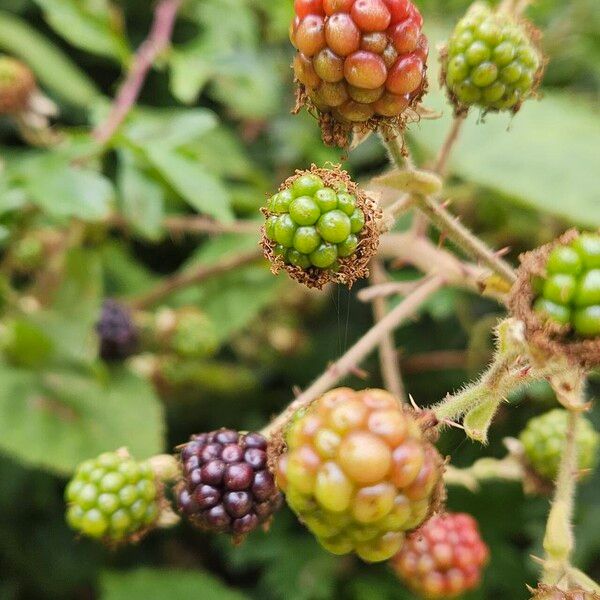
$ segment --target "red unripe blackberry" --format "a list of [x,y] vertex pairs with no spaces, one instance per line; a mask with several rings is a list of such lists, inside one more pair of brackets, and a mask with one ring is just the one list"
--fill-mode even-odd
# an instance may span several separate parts
[[281,504],[281,498],[267,465],[267,440],[259,433],[240,433],[226,428],[192,436],[189,442],[180,448],[180,457],[184,475],[177,488],[177,499],[180,512],[199,528],[207,531],[228,533],[240,539],[262,524],[267,523]]
[[482,568],[488,560],[489,551],[485,543],[481,539],[477,523],[470,515],[463,513],[445,513],[431,518],[422,526],[408,536],[404,545],[400,551],[392,560],[393,567],[397,574],[412,590],[426,598],[455,598],[477,587],[480,581]]
[[119,361],[124,359],[131,355],[136,351],[138,343],[138,333],[129,312],[125,306],[112,299],[106,299],[102,306],[100,318],[96,326],[96,330],[98,334],[100,343],[99,352],[101,359],[108,361]]
[[[408,0],[323,0],[319,2],[295,2],[295,18],[291,26],[290,38],[302,57],[294,60],[294,72],[300,87],[299,101],[319,110],[324,139],[328,143],[345,144],[349,133],[354,126],[376,128],[381,124],[389,128],[402,126],[401,117],[408,107],[416,105],[423,93],[426,83],[425,75],[428,44],[421,30],[422,18],[417,8]],[[402,101],[379,103],[380,95],[361,94],[357,89],[368,91],[381,88],[403,97]],[[326,84],[339,84],[338,92],[332,96]]]
[[319,398],[305,411],[295,416],[284,431],[284,439],[288,448],[278,459],[277,482],[285,494],[288,504],[326,549],[335,554],[344,554],[354,551],[365,561],[372,562],[387,560],[397,552],[404,540],[405,532],[419,526],[438,506],[443,463],[434,446],[427,440],[415,414],[400,407],[395,397],[384,390],[373,389],[356,392],[348,388],[338,388]]

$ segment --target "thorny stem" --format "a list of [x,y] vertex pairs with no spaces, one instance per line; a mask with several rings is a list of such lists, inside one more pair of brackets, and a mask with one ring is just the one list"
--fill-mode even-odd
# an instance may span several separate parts
[[375,349],[383,337],[396,328],[404,321],[412,316],[423,302],[432,294],[447,283],[441,276],[435,276],[427,279],[409,295],[378,322],[341,357],[335,362],[266,427],[262,431],[263,435],[268,436],[280,430],[295,412],[310,405],[317,398],[335,385],[348,374],[368,355]]
[[155,9],[154,18],[149,35],[139,48],[126,78],[120,87],[107,118],[95,128],[92,134],[99,144],[105,144],[115,133],[137,100],[147,75],[156,58],[169,45],[177,13],[183,0],[160,0]]
[[[379,344],[379,349],[380,369],[385,387],[403,404],[407,401],[406,393],[400,370],[399,361],[399,357],[395,347],[393,333],[390,331],[385,334]],[[384,297],[378,296],[372,299],[372,308],[375,322],[379,322],[384,318],[388,311],[387,303]],[[375,259],[371,266],[371,279],[374,284],[385,283],[385,270],[380,260]]]
[[[412,201],[429,219],[438,229],[449,238],[468,255],[484,264],[506,281],[511,284],[517,279],[512,267],[493,252],[486,244],[463,225],[431,196],[415,193],[411,195]],[[398,159],[395,145],[390,141],[384,140],[391,157],[395,161],[398,168],[402,168],[404,161]],[[442,166],[444,166],[451,144],[446,153],[441,155]],[[456,132],[451,138],[455,139],[458,134],[458,125],[456,125]],[[396,204],[405,199],[401,198]]]
[[141,309],[152,305],[179,290],[191,285],[197,284],[210,277],[254,262],[262,256],[260,249],[254,249],[244,253],[228,256],[212,264],[206,265],[200,265],[194,268],[177,273],[161,281],[153,288],[129,300],[129,306],[133,309]]
[[478,491],[480,482],[488,480],[520,481],[523,477],[523,469],[519,461],[509,454],[501,459],[486,457],[480,459],[476,461],[470,466],[462,469],[447,465],[444,476],[445,483],[449,485],[459,485],[465,487],[473,492]]

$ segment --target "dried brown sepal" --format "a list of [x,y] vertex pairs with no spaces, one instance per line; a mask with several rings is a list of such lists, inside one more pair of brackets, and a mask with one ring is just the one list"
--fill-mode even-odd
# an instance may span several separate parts
[[[379,245],[380,229],[379,224],[383,215],[376,201],[357,185],[346,171],[341,169],[339,165],[334,165],[330,168],[321,168],[312,164],[309,170],[296,170],[295,174],[284,181],[279,187],[279,191],[289,188],[296,179],[304,174],[311,173],[320,177],[327,186],[337,190],[344,188],[356,197],[356,206],[362,210],[365,218],[364,228],[357,234],[359,241],[356,251],[351,256],[338,259],[339,265],[338,270],[316,268],[312,266],[306,269],[285,263],[283,259],[275,253],[276,243],[267,237],[264,225],[261,229],[262,237],[260,243],[266,258],[270,263],[272,273],[277,274],[283,269],[295,280],[311,288],[322,289],[327,283],[337,283],[352,287],[354,282],[369,275],[368,265],[371,259],[376,253]],[[267,219],[272,214],[266,206],[260,210]]]
[[428,90],[427,67],[424,65],[423,80],[420,88],[413,93],[410,103],[401,114],[391,117],[375,115],[362,122],[352,122],[344,119],[338,114],[318,106],[309,96],[304,85],[296,79],[296,102],[292,113],[297,114],[303,107],[317,119],[321,130],[322,140],[325,145],[346,149],[350,148],[353,135],[363,136],[368,132],[378,132],[384,134],[387,139],[394,139],[399,136],[404,140],[403,133],[407,125],[420,120],[419,104]]
[[0,114],[15,114],[24,111],[28,108],[29,101],[32,94],[36,88],[36,84],[34,76],[30,69],[23,63],[11,57],[5,56],[0,56]]
[[585,369],[597,367],[600,363],[600,338],[586,339],[579,339],[575,337],[572,328],[568,325],[561,325],[549,320],[544,320],[531,308],[536,295],[532,285],[532,278],[546,275],[546,266],[548,258],[553,249],[558,246],[569,244],[579,236],[579,232],[573,228],[552,242],[529,252],[523,254],[519,257],[521,264],[517,272],[517,279],[508,297],[508,307],[512,314],[524,323],[526,332],[526,338],[532,348],[538,350],[542,356],[563,356],[573,363],[579,365]]
[[537,588],[527,587],[532,595],[531,600],[600,600],[600,594],[590,592],[580,588],[564,591],[557,587],[540,584]]

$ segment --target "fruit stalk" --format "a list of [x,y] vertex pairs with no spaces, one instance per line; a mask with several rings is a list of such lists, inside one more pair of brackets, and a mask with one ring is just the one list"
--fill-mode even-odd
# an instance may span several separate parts
[[267,426],[260,432],[267,437],[280,430],[299,409],[309,406],[313,401],[335,385],[355,368],[367,355],[371,353],[380,342],[382,338],[397,327],[404,321],[412,316],[422,303],[432,294],[446,284],[445,279],[440,276],[435,276],[424,280],[417,288],[376,324],[341,357],[336,361]]

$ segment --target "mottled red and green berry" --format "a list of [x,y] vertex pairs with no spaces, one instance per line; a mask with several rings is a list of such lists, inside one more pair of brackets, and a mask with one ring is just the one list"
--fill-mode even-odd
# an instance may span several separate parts
[[289,424],[284,436],[287,448],[278,461],[277,482],[286,495],[287,503],[312,532],[323,547],[335,554],[355,552],[365,561],[376,562],[389,559],[399,550],[405,540],[405,532],[419,526],[437,506],[443,469],[442,460],[436,449],[426,438],[414,414],[399,407],[397,399],[391,393],[377,389],[355,391],[349,388],[338,388],[317,399],[308,410],[296,415]]

